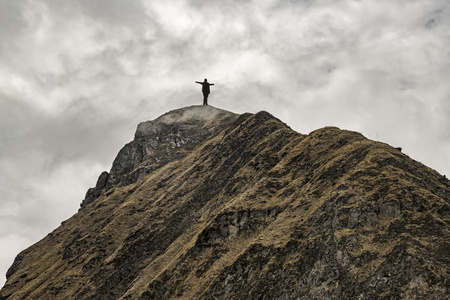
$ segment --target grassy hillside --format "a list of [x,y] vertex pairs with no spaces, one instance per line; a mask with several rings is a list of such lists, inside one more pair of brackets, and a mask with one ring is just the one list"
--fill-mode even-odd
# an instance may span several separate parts
[[[133,170],[119,175],[99,190],[99,197],[86,204],[80,211],[41,241],[19,254],[8,275],[8,282],[0,293],[1,297],[12,299],[238,299],[344,299],[441,298],[449,296],[449,262],[450,182],[435,171],[415,161],[389,145],[368,140],[359,133],[328,127],[317,130],[306,136],[293,131],[283,123],[266,112],[226,118],[216,126],[208,119],[209,132],[191,140],[179,132],[188,132],[187,136],[196,136],[207,124],[183,117],[168,131],[158,133],[159,141],[179,137],[188,142],[173,146],[161,142],[151,153],[133,161]],[[129,149],[147,149],[153,142],[145,138]],[[140,176],[130,176],[138,170]]]

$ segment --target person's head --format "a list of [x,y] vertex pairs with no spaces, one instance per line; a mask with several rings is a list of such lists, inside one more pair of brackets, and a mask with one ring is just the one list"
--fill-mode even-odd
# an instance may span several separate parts
[[207,82],[207,79],[205,77],[204,82]]

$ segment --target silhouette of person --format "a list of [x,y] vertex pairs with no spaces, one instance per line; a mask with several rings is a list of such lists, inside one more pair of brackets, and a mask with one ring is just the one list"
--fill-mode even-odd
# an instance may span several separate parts
[[195,82],[202,85],[202,91],[204,99],[203,100],[203,105],[208,105],[207,100],[210,93],[210,85],[215,85],[212,83],[208,83],[206,78],[205,77],[204,82],[201,82],[197,81]]

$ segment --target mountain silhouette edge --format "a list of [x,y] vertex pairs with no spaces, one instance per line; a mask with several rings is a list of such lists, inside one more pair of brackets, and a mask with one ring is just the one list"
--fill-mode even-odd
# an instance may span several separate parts
[[449,295],[449,245],[450,183],[445,177],[386,144],[369,140],[359,133],[328,126],[305,135],[300,134],[267,112],[239,115],[210,107],[194,106],[169,112],[154,120],[140,123],[133,140],[121,149],[110,170],[101,174],[95,187],[88,191],[79,211],[46,237],[19,254],[7,274],[8,280],[0,292],[0,299],[55,297],[98,299],[169,299],[173,298],[224,299],[246,297],[250,299],[270,298],[299,299],[371,298],[444,297]]

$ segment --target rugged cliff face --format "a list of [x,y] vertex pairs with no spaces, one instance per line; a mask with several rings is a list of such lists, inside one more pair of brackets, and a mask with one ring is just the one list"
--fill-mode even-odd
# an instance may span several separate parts
[[298,299],[444,299],[450,297],[450,240],[449,236],[450,208],[450,182],[441,175],[386,144],[370,141],[358,133],[327,127],[305,135],[299,134],[266,112],[239,115],[209,107],[194,106],[170,112],[153,121],[139,124],[134,140],[119,152],[110,172],[101,174],[95,188],[89,190],[79,212],[42,240],[19,254],[7,274],[8,281],[0,292],[1,299]]

